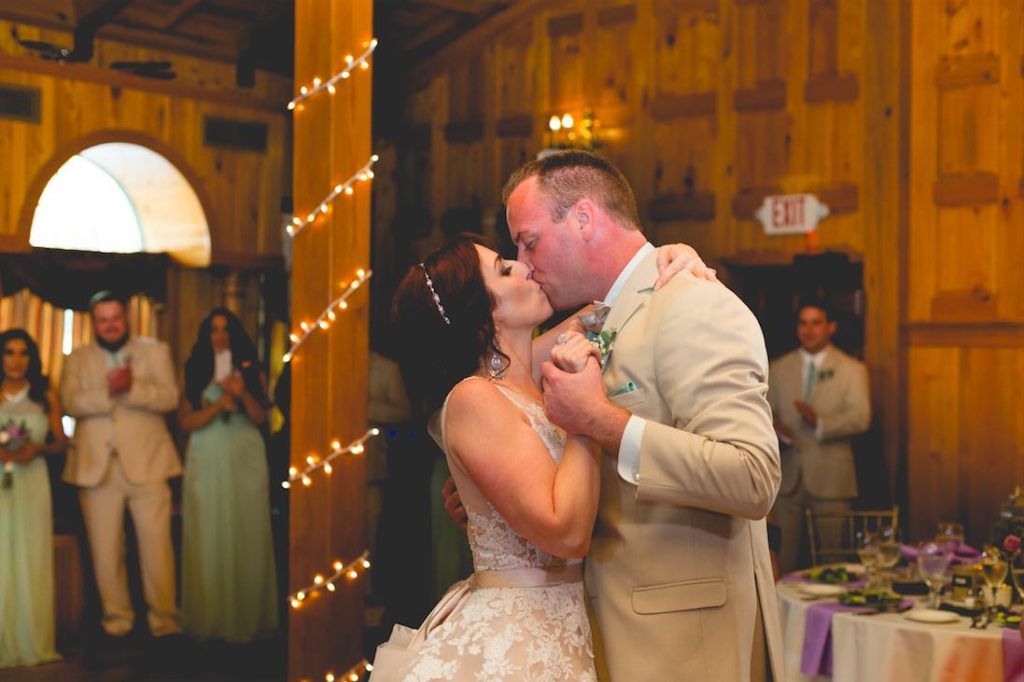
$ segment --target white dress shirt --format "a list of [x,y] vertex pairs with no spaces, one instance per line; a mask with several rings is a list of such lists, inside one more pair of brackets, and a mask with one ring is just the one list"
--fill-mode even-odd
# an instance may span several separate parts
[[[620,444],[618,455],[618,464],[617,471],[622,479],[635,485],[639,480],[639,455],[647,420],[632,414],[624,430]],[[655,250],[654,246],[648,242],[641,247],[621,272],[610,289],[603,302],[607,305],[612,306],[620,294],[626,282],[641,261],[651,252]]]

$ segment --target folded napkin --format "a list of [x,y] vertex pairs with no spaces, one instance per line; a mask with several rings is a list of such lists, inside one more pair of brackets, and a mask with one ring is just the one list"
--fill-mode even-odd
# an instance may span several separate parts
[[1004,682],[1024,682],[1024,643],[1019,632],[1015,629],[1004,629],[1002,635],[1004,674]]
[[[958,563],[974,563],[981,560],[981,552],[965,543],[955,541],[946,544],[952,549],[953,562]],[[900,545],[900,551],[902,556],[910,561],[915,561],[919,552],[918,548],[910,545]]]
[[[800,670],[802,674],[811,677],[822,675],[831,676],[833,671],[831,636],[831,625],[833,614],[841,612],[871,612],[877,610],[870,606],[849,606],[833,602],[812,604],[807,610]],[[898,608],[903,609],[912,603],[908,600],[903,600]]]

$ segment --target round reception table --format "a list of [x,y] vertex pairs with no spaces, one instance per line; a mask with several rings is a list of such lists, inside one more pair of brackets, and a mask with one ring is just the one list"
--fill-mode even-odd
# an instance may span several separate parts
[[[950,623],[924,623],[910,620],[905,613],[862,613],[840,610],[834,598],[813,598],[803,592],[799,583],[782,580],[777,586],[784,641],[786,678],[791,682],[830,679],[837,682],[1024,682],[1024,645],[1017,630],[990,625],[985,629],[971,629],[969,618],[961,617]],[[914,599],[913,609],[924,608],[919,599]]]

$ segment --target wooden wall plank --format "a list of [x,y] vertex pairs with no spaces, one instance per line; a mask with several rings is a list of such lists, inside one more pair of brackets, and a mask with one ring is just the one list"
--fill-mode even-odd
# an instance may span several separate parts
[[943,520],[962,520],[965,512],[960,479],[961,471],[959,452],[961,437],[961,422],[959,393],[961,364],[959,349],[915,347],[909,350],[907,377],[908,385],[918,388],[909,394],[908,415],[908,461],[907,476],[911,484],[907,513],[911,538],[926,538],[934,534],[935,524]]

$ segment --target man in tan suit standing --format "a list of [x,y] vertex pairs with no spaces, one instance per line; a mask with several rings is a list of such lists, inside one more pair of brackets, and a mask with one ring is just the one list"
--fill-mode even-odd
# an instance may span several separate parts
[[171,493],[166,480],[181,474],[181,463],[166,427],[165,414],[178,406],[178,392],[168,346],[154,339],[130,337],[124,301],[107,290],[93,297],[90,306],[95,342],[77,349],[68,357],[62,374],[61,396],[68,414],[78,420],[63,476],[64,480],[78,487],[103,612],[102,629],[111,637],[125,637],[133,628],[134,616],[126,580],[124,522],[126,504],[131,514],[137,538],[149,629],[156,638],[181,632],[175,600],[175,568],[171,532]]
[[774,520],[783,531],[778,563],[783,574],[797,569],[801,544],[807,532],[805,510],[824,511],[846,511],[857,494],[855,463],[850,438],[868,430],[871,416],[868,375],[864,364],[831,345],[831,339],[836,330],[834,317],[825,301],[802,301],[798,310],[797,333],[801,346],[770,364],[769,399],[780,440],[783,444],[781,489],[773,510]]
[[767,401],[767,360],[762,334],[751,312],[726,287],[682,273],[656,292],[656,254],[641,232],[633,192],[620,172],[601,158],[572,150],[531,162],[513,174],[504,191],[510,234],[524,260],[556,309],[572,309],[601,298],[610,308],[602,330],[609,351],[602,371],[593,366],[578,374],[563,373],[548,362],[541,368],[548,417],[571,433],[591,436],[605,451],[598,518],[585,573],[606,675],[616,682],[674,680],[736,682],[783,678],[782,642],[764,518],[774,501],[780,478],[778,446]]

